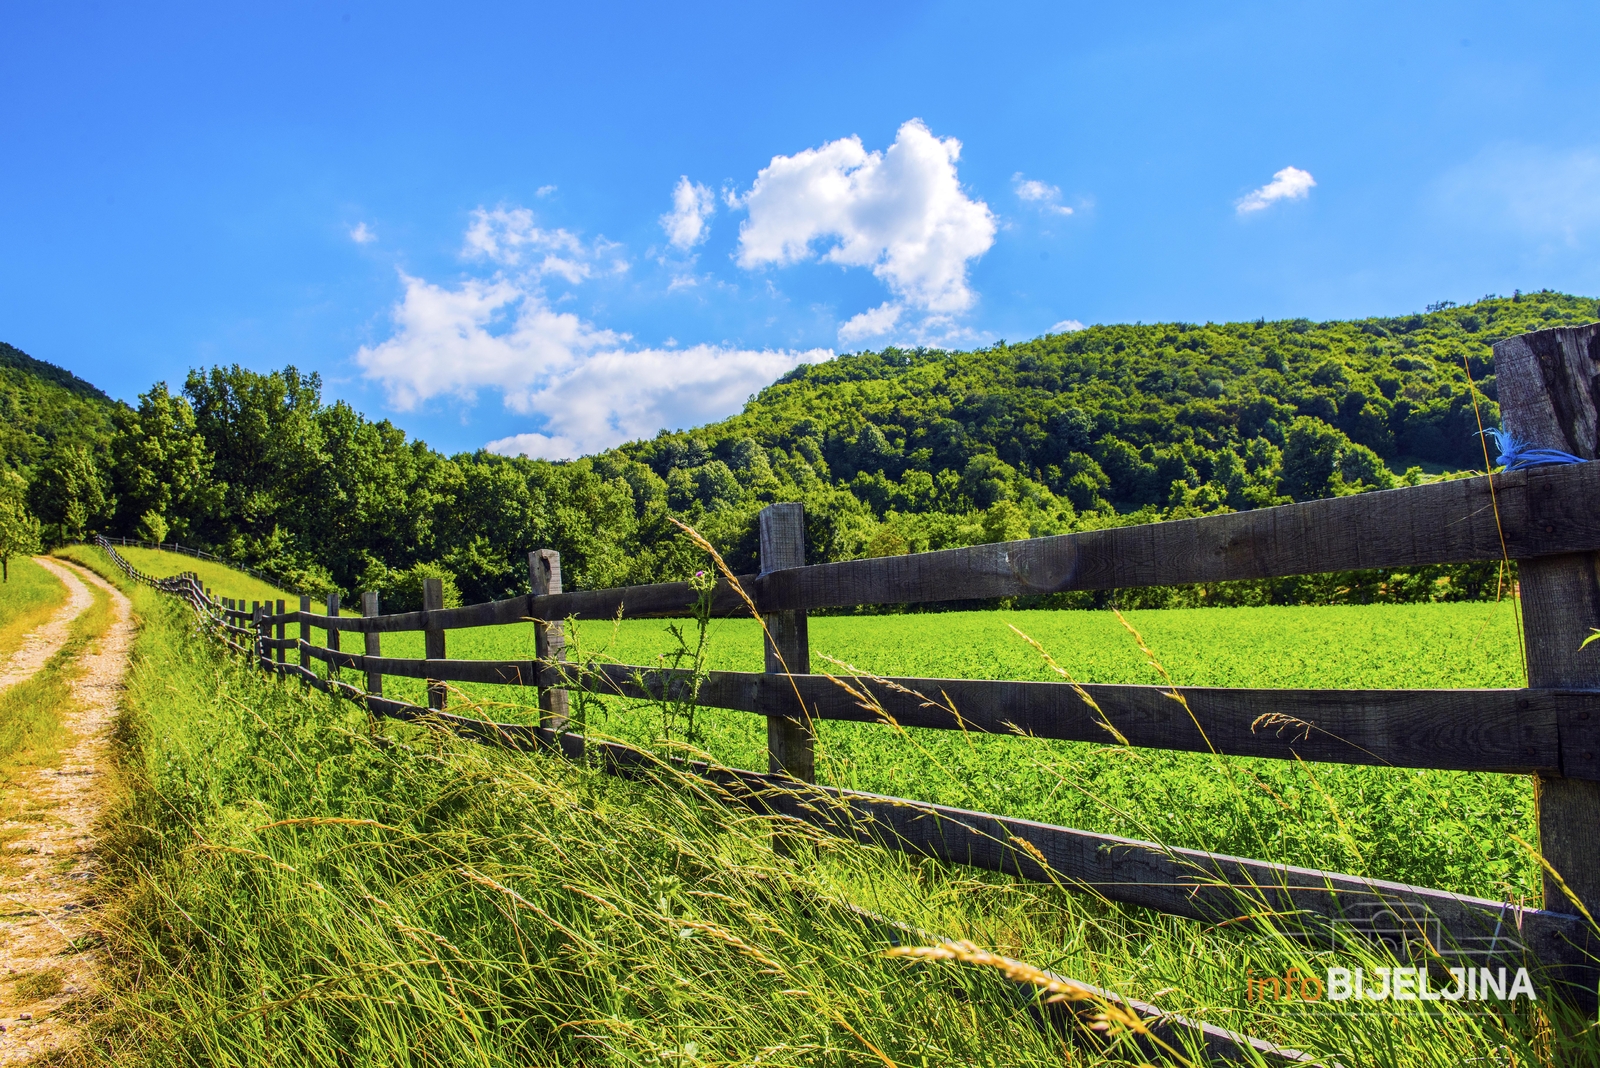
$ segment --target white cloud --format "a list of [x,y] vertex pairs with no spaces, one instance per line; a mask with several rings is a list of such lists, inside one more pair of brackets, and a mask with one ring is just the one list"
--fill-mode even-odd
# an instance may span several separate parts
[[673,192],[673,211],[660,216],[660,224],[674,247],[686,250],[703,241],[709,234],[708,218],[715,212],[715,196],[707,186],[691,182],[686,176],[681,176]]
[[887,334],[896,326],[904,309],[901,305],[893,302],[886,302],[878,307],[863,312],[851,318],[838,329],[838,340],[843,344],[849,345],[866,338],[877,337]]
[[1037,205],[1041,210],[1065,216],[1073,214],[1073,209],[1059,203],[1061,193],[1060,188],[1037,180],[1027,179],[1019,172],[1013,175],[1013,183],[1016,194],[1021,200]]
[[365,223],[361,222],[349,229],[349,237],[358,244],[364,245],[377,240],[377,235]]
[[1086,328],[1083,323],[1075,319],[1066,319],[1053,324],[1049,329],[1048,333],[1067,333],[1080,331]]
[[552,184],[540,186],[535,192],[535,196],[541,198],[547,197],[557,191],[557,186]]
[[967,263],[992,247],[997,224],[987,205],[964,195],[955,169],[962,145],[954,138],[937,139],[919,119],[905,122],[887,152],[866,152],[859,137],[849,137],[789,156],[775,156],[744,195],[729,198],[729,204],[748,209],[748,218],[741,226],[737,262],[746,269],[794,263],[814,257],[813,242],[834,241],[818,258],[825,262],[870,267],[903,304],[921,311],[947,315],[968,309],[976,299],[967,281]]
[[1263,210],[1274,202],[1283,199],[1303,199],[1307,197],[1311,188],[1317,184],[1310,173],[1292,166],[1288,166],[1275,173],[1271,182],[1241,198],[1236,205],[1236,212],[1241,215]]
[[1459,224],[1479,233],[1486,229],[1505,231],[1552,246],[1578,247],[1591,237],[1600,237],[1600,151],[1589,147],[1561,152],[1518,143],[1496,146],[1446,174],[1436,188],[1440,206]]
[[[593,275],[595,264],[605,255],[614,255],[617,244],[600,239],[588,247],[574,234],[564,229],[545,230],[537,226],[529,208],[502,208],[491,210],[479,208],[472,213],[472,220],[466,234],[463,254],[469,258],[485,259],[503,267],[524,267],[537,275],[558,275],[574,285]],[[625,259],[614,258],[610,268],[620,273],[629,267]]]
[[471,401],[483,387],[499,390],[508,409],[542,419],[543,431],[497,440],[493,449],[558,459],[593,452],[667,428],[694,425],[734,414],[751,394],[799,364],[832,358],[832,351],[750,350],[704,345],[683,349],[630,348],[627,336],[599,328],[570,313],[554,311],[532,284],[505,279],[469,280],[454,290],[402,275],[406,293],[393,310],[394,336],[376,346],[363,346],[354,357],[366,377],[384,386],[391,406],[406,411],[436,396],[449,395]]

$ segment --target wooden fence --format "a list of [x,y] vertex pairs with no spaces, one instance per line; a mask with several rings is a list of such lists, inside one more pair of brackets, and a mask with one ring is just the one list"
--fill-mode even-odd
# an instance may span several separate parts
[[[711,595],[713,612],[759,614],[768,637],[765,672],[711,672],[699,680],[698,704],[765,716],[770,764],[766,772],[695,766],[750,803],[852,837],[944,860],[1081,887],[1105,898],[1211,922],[1268,917],[1316,939],[1375,938],[1402,956],[1453,956],[1471,965],[1540,963],[1548,978],[1580,1001],[1594,1001],[1600,943],[1586,915],[1600,915],[1600,652],[1578,648],[1600,617],[1600,463],[1551,466],[1252,511],[912,555],[805,566],[803,513],[799,504],[773,504],[760,515],[760,573],[719,583]],[[1498,559],[1519,564],[1530,686],[1513,690],[1291,690],[1178,687],[1149,686],[906,678],[836,680],[810,672],[806,612],[816,608],[1016,596]],[[814,784],[813,725],[820,720],[880,721],[886,713],[900,725],[1107,743],[1107,720],[1129,745],[1228,755],[1535,776],[1540,846],[1550,868],[1543,908],[1194,850]],[[685,582],[564,593],[556,552],[529,554],[530,595],[445,610],[437,582],[426,583],[423,611],[384,615],[374,594],[363,595],[361,617],[340,617],[337,594],[317,613],[303,596],[298,608],[216,603],[190,577],[165,581],[268,669],[362,702],[374,715],[438,721],[478,740],[515,749],[591,754],[623,772],[647,757],[616,743],[591,743],[567,729],[568,690],[656,699],[687,694],[697,681],[690,674],[639,666],[568,663],[563,653],[562,620],[685,615],[700,598]],[[1590,384],[1600,373],[1600,325],[1525,334],[1494,346],[1503,426],[1520,441],[1594,460],[1600,453],[1600,419]],[[446,686],[453,681],[536,688],[539,725],[490,723],[445,712]],[[450,629],[536,621],[535,658],[491,661],[448,658]],[[384,657],[380,637],[399,630],[425,632],[425,659]],[[428,708],[382,696],[384,675],[428,680]],[[361,652],[340,647],[346,631],[362,635]],[[341,669],[362,673],[361,688],[339,679]],[[1295,729],[1260,728],[1263,715]]]

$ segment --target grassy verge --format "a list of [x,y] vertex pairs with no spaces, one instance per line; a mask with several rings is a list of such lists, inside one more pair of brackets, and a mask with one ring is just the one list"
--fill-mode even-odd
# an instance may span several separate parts
[[25,778],[40,768],[55,766],[61,750],[73,737],[63,721],[63,713],[72,706],[71,683],[79,671],[78,659],[88,645],[105,632],[114,619],[110,600],[104,591],[91,586],[94,603],[73,621],[67,643],[32,677],[0,693],[0,857],[7,842],[21,834],[24,824],[37,815],[24,788]]
[[0,662],[4,661],[21,643],[28,633],[48,620],[53,613],[67,598],[67,590],[60,580],[29,558],[19,557],[10,562],[10,581],[0,585]]
[[173,1064],[1007,1065],[1125,1063],[1037,1027],[1026,994],[991,970],[888,957],[886,936],[843,907],[852,903],[1232,1027],[1288,1042],[1350,1065],[1600,1064],[1593,1039],[1558,1012],[1553,1029],[1545,1001],[1497,1014],[1466,1004],[1266,1005],[1246,999],[1245,976],[1327,967],[1331,958],[1273,938],[1115,907],[1059,888],[1024,884],[824,838],[774,851],[774,834],[810,836],[725,806],[708,788],[660,766],[645,782],[623,782],[552,757],[506,755],[413,728],[370,733],[365,715],[220,656],[171,600],[133,589],[142,618],[118,752],[132,789],[104,847],[116,895],[107,917],[107,998],[88,1030],[89,1059],[122,1067]]
[[248,603],[252,601],[273,602],[282,599],[290,610],[298,607],[298,595],[286,592],[266,582],[223,565],[178,553],[134,547],[119,547],[118,552],[135,567],[146,574],[159,578],[189,572],[197,573],[206,587],[211,589],[215,597],[240,599]]

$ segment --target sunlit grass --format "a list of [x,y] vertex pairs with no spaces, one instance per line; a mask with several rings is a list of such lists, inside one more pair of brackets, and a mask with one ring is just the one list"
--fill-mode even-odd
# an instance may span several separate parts
[[68,593],[61,581],[30,558],[18,557],[11,560],[9,567],[10,580],[0,585],[0,664],[11,655],[31,631],[49,620],[54,611],[67,600]]

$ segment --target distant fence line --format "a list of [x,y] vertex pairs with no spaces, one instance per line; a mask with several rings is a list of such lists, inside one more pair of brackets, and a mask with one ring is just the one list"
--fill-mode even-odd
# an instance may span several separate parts
[[[1578,647],[1600,620],[1600,463],[1523,470],[1251,511],[910,555],[805,566],[802,506],[775,504],[760,513],[760,574],[721,580],[709,596],[713,613],[759,615],[766,635],[766,671],[692,674],[633,665],[574,664],[565,658],[561,620],[684,615],[701,601],[687,582],[563,593],[556,552],[529,553],[530,595],[445,610],[438,580],[425,581],[423,611],[383,615],[374,592],[363,595],[361,617],[339,617],[339,595],[330,595],[323,615],[303,596],[298,609],[214,602],[193,578],[153,583],[183,596],[264,668],[359,702],[376,715],[438,722],[477,740],[518,750],[549,749],[581,758],[587,745],[607,767],[624,770],[649,757],[613,742],[590,743],[567,729],[568,691],[659,699],[695,694],[698,704],[759,714],[767,720],[769,767],[766,773],[714,767],[696,769],[755,806],[887,847],[1034,879],[1080,886],[1108,899],[1213,922],[1268,916],[1324,937],[1376,939],[1413,958],[1452,953],[1474,963],[1536,962],[1577,1001],[1594,1001],[1598,936],[1565,895],[1600,916],[1600,653]],[[805,611],[814,608],[956,600],[1282,576],[1368,568],[1499,560],[1518,562],[1530,686],[1511,690],[1272,690],[943,679],[832,678],[811,674]],[[1106,743],[1112,732],[1128,745],[1236,756],[1536,775],[1541,851],[1560,878],[1546,877],[1544,909],[1146,842],[814,784],[814,723],[826,718]],[[1593,460],[1600,454],[1600,417],[1588,384],[1600,371],[1600,326],[1539,331],[1495,344],[1497,379],[1505,429],[1519,440]],[[444,711],[448,681],[534,687],[541,712],[539,726],[478,721]],[[447,658],[447,630],[535,621],[535,658],[490,661]],[[382,696],[384,675],[426,680],[427,708]],[[383,657],[382,633],[423,631],[424,659]],[[341,649],[344,632],[362,634],[362,652]],[[340,681],[341,669],[363,673],[364,688]]]
[[96,535],[96,545],[102,541],[108,544],[123,547],[133,547],[156,551],[174,552],[217,563],[247,574],[296,595],[303,595],[303,590],[281,576],[266,572],[214,554],[175,543],[154,543],[137,539]]

